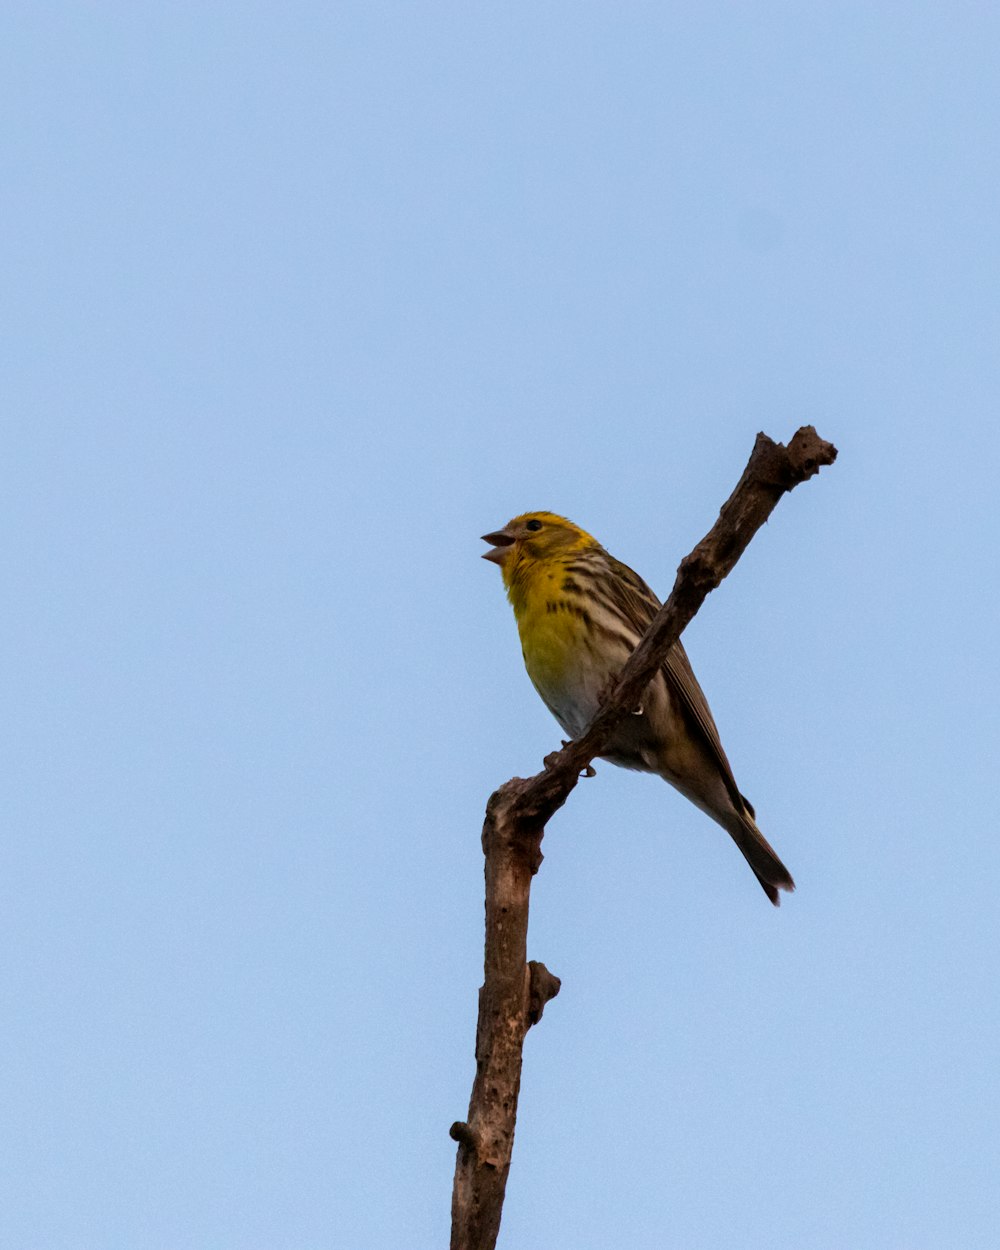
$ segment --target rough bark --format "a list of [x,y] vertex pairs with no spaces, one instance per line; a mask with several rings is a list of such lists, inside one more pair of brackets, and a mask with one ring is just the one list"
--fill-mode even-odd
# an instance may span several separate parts
[[513,778],[492,794],[487,807],[482,839],[485,858],[486,908],[484,983],[480,991],[476,1046],[476,1071],[467,1120],[453,1124],[450,1132],[458,1147],[452,1206],[451,1250],[493,1250],[497,1239],[512,1151],[525,1036],[561,984],[541,963],[527,961],[527,933],[531,879],[542,862],[541,843],[546,823],[567,798],[619,721],[640,703],[643,691],[708,594],[727,576],[782,495],[835,461],[837,450],[808,426],[800,428],[786,447],[759,433],[747,467],[712,529],[680,564],[672,592],[628,661],[589,727],[580,737],[546,758],[544,771],[529,779]]

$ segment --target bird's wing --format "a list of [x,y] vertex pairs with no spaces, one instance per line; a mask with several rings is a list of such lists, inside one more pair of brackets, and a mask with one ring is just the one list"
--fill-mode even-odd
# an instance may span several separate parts
[[[669,651],[662,666],[668,685],[702,737],[719,767],[723,779],[738,813],[745,804],[752,816],[754,810],[739,791],[706,698],[694,674],[682,644],[679,640]],[[609,556],[613,571],[618,575],[608,579],[610,593],[616,604],[634,627],[640,637],[644,635],[661,605],[655,594],[637,573]]]

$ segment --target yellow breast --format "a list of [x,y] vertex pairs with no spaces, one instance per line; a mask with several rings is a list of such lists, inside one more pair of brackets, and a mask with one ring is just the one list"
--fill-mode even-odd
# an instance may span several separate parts
[[539,588],[540,593],[531,595],[520,611],[515,610],[524,659],[529,674],[536,683],[557,681],[580,664],[587,649],[587,612],[577,601],[560,592],[558,579],[552,579],[552,586]]

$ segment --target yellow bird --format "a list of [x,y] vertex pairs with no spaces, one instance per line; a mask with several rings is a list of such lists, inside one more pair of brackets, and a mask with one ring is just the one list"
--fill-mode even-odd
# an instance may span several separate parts
[[[503,529],[483,536],[492,548],[482,557],[499,565],[517,623],[526,670],[540,696],[570,738],[580,735],[597,711],[601,697],[640,640],[661,605],[654,593],[635,572],[611,556],[593,537],[567,519],[548,512],[530,512],[514,518]],[[794,890],[792,877],[757,827],[752,806],[739,791],[710,710],[681,643],[677,641],[644,694],[641,708],[620,723],[602,758],[622,767],[659,775],[720,824],[730,834],[773,904],[779,905],[779,890]]]

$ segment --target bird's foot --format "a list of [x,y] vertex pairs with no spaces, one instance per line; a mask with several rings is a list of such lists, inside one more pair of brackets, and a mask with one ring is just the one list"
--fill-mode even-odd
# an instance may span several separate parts
[[[551,771],[556,765],[559,754],[559,752],[553,752],[543,757],[543,765],[546,770]],[[591,777],[596,776],[596,771],[589,762],[582,771],[580,775],[584,777]],[[570,740],[561,740],[562,749],[570,745]]]
[[[596,771],[589,762],[582,771],[580,775],[587,778],[596,776]],[[562,745],[565,749],[570,743],[566,740],[562,740]]]

